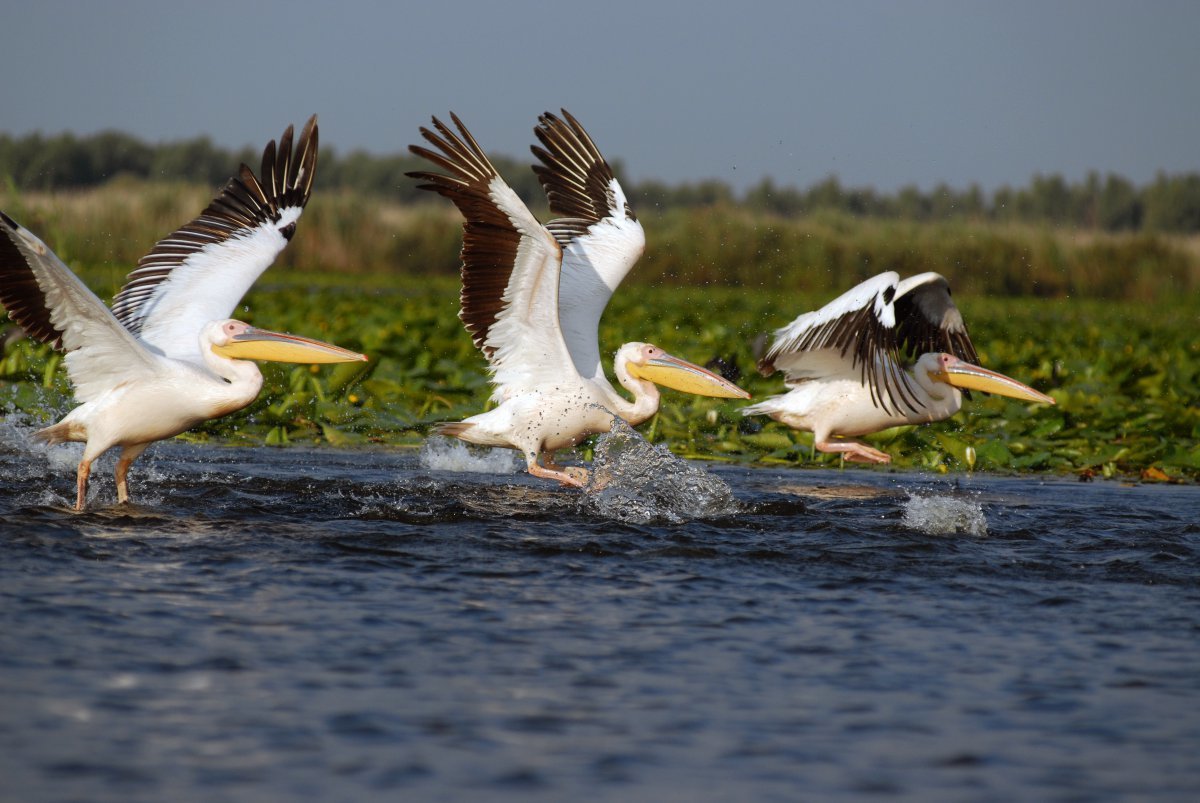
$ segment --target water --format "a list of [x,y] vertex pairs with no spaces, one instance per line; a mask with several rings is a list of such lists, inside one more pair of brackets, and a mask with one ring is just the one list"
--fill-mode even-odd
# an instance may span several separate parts
[[421,453],[205,448],[170,442],[152,448],[130,477],[136,506],[116,507],[110,460],[96,470],[90,511],[74,515],[73,451],[29,446],[23,428],[0,432],[0,800],[736,800],[857,799],[874,794],[913,800],[1194,800],[1200,785],[1200,488],[980,476],[950,478],[878,471],[781,470],[683,464],[619,434],[600,447],[601,466],[587,495],[530,479],[495,456],[434,443]]

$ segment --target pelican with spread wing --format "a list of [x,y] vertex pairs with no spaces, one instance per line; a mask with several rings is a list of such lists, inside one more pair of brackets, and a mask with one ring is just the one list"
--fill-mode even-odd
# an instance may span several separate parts
[[962,407],[963,397],[959,389],[983,391],[1033,402],[1055,404],[1052,398],[1006,376],[981,367],[960,312],[952,300],[948,283],[940,274],[928,272],[902,280],[896,272],[884,272],[864,282],[815,312],[808,312],[775,333],[773,344],[758,365],[764,376],[783,370],[790,391],[742,409],[743,415],[767,415],[791,427],[814,432],[814,447],[821,452],[842,453],[848,461],[888,463],[891,456],[852,438],[895,426],[927,423],[951,417]]
[[560,116],[544,113],[534,131],[541,145],[532,148],[540,163],[533,168],[546,193],[552,213],[562,216],[543,226],[504,181],[461,121],[451,114],[457,133],[437,119],[420,133],[434,149],[413,145],[409,149],[446,172],[412,172],[425,188],[451,199],[465,217],[462,256],[461,319],[490,364],[495,409],[442,427],[438,431],[473,443],[521,450],[532,475],[582,487],[587,471],[554,465],[554,453],[611,428],[614,414],[634,425],[649,419],[658,409],[660,397],[656,383],[683,392],[724,398],[749,398],[746,392],[710,371],[670,355],[649,343],[626,343],[617,352],[613,369],[621,386],[633,396],[632,402],[616,391],[603,372],[598,343],[598,322],[611,296],[644,250],[645,235],[612,171],[582,126],[565,109]]
[[115,473],[119,503],[129,501],[127,475],[131,464],[151,443],[177,435],[198,424],[243,409],[257,398],[264,379],[252,359],[306,363],[321,363],[366,360],[365,356],[322,342],[256,328],[228,317],[240,299],[288,242],[309,195],[316,163],[317,131],[315,117],[309,120],[293,153],[291,126],[287,129],[277,150],[274,140],[265,148],[261,178],[244,166],[200,216],[158,243],[134,270],[110,309],[38,238],[0,211],[0,303],[29,336],[65,352],[65,365],[80,405],[56,424],[39,431],[35,437],[52,444],[70,441],[86,443],[77,472],[76,510],[83,510],[92,462],[111,447],[122,446]]

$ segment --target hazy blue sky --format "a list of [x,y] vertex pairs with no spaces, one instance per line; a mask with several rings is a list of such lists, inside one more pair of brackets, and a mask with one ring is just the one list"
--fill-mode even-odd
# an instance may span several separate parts
[[659,178],[673,182],[715,177],[742,188],[768,175],[779,183],[806,186],[834,173],[846,184],[892,190],[904,184],[1025,184],[1035,172],[1058,172],[1077,180],[1091,168],[1144,182],[1158,172],[1200,171],[1200,3],[1192,2],[756,2],[752,0],[608,0],[586,4],[533,0],[394,2],[91,2],[4,0],[0,18],[0,129],[11,133],[124,130],[154,142],[208,134],[222,146],[258,145],[313,112],[320,113],[322,141],[344,154],[356,148],[384,154],[404,149],[431,115],[457,110],[488,151],[526,157],[537,113],[565,106],[581,119],[608,157],[622,162],[629,179]]

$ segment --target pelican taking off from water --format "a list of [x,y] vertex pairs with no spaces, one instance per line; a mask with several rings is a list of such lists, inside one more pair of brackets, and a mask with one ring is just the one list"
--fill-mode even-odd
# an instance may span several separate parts
[[131,464],[151,443],[178,434],[202,422],[240,410],[256,399],[264,379],[251,359],[311,363],[365,360],[365,356],[319,341],[258,329],[228,317],[242,296],[288,242],[309,194],[316,158],[317,136],[315,117],[306,126],[293,156],[291,126],[284,134],[277,152],[274,140],[265,149],[261,179],[245,166],[200,216],[160,242],[142,259],[115,300],[112,311],[39,239],[0,211],[0,301],[12,319],[34,338],[66,352],[64,361],[79,405],[56,424],[39,431],[35,437],[51,444],[73,441],[86,443],[77,472],[76,510],[83,510],[92,462],[114,445],[123,447],[115,471],[119,503],[128,501],[127,473]]
[[815,312],[808,312],[775,333],[774,342],[758,366],[764,376],[781,369],[790,391],[742,409],[743,415],[767,415],[791,427],[814,432],[814,447],[821,452],[842,453],[848,461],[890,463],[890,455],[850,438],[901,425],[927,423],[951,417],[963,406],[960,388],[983,391],[1035,402],[1054,404],[1054,399],[1006,376],[981,367],[960,312],[952,301],[948,284],[940,274],[928,272],[902,280],[896,272],[885,272],[867,280]]
[[426,188],[452,200],[465,218],[462,257],[461,319],[490,364],[496,408],[459,422],[440,425],[438,432],[475,443],[521,450],[531,474],[582,487],[587,471],[554,465],[553,453],[611,428],[614,414],[635,426],[651,417],[659,408],[658,384],[688,393],[729,398],[749,398],[748,394],[712,372],[670,355],[652,344],[634,342],[623,345],[616,354],[614,369],[619,383],[634,397],[631,402],[616,391],[605,376],[599,355],[598,322],[610,298],[644,249],[645,235],[612,171],[582,126],[564,109],[562,118],[550,113],[541,114],[535,133],[542,146],[532,148],[540,163],[534,167],[556,219],[543,226],[501,177],[458,117],[450,114],[458,133],[433,117],[434,131],[421,127],[421,134],[436,150],[414,145],[409,149],[447,172],[411,172]]

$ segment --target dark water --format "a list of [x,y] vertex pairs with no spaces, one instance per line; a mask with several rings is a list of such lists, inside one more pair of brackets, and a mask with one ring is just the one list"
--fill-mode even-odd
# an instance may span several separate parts
[[11,426],[0,440],[0,594],[0,798],[7,800],[828,800],[882,796],[921,800],[1195,800],[1200,789],[1200,489],[981,476],[952,478],[866,471],[769,470],[708,466],[699,490],[679,476],[655,490],[640,480],[582,496],[516,475],[454,472],[413,454],[156,446],[133,470],[134,507],[115,508],[110,461],[97,471],[90,512],[72,514],[74,451],[32,449]]

